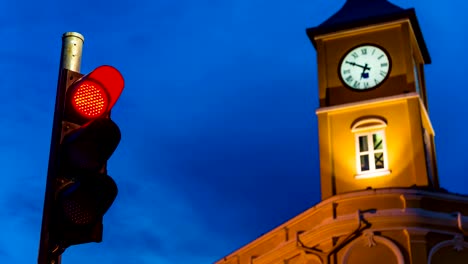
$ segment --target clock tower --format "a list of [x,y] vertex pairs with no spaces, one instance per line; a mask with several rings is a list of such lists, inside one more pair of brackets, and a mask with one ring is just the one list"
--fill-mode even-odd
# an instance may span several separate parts
[[320,108],[316,111],[318,118],[321,171],[322,199],[345,192],[375,188],[421,186],[439,188],[437,176],[434,142],[434,133],[427,109],[426,89],[423,77],[423,65],[430,63],[430,57],[413,9],[405,10],[383,0],[348,0],[338,12],[319,26],[307,29],[307,34],[317,50]]
[[418,264],[468,264],[468,196],[450,193],[439,187],[434,141],[434,131],[429,117],[423,66],[432,62],[418,23],[414,9],[403,9],[385,0],[347,0],[343,7],[325,22],[306,31],[317,53],[319,107],[316,111],[318,119],[320,162],[321,202],[220,260],[215,264],[401,264],[405,263]]

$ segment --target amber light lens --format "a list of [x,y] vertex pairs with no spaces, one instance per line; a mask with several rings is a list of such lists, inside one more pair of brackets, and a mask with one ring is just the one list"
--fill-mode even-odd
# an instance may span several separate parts
[[108,105],[108,97],[106,91],[99,85],[92,82],[86,81],[81,84],[76,89],[73,93],[71,100],[72,100],[73,107],[77,113],[86,118],[96,118],[102,115],[106,112]]

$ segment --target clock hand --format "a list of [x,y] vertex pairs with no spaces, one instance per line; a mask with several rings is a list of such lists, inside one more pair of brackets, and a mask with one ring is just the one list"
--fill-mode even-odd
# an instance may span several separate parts
[[363,66],[359,64],[357,64],[354,62],[344,61],[347,63],[353,66],[358,66],[358,67],[370,69],[371,68],[367,67],[367,63],[365,66]]
[[349,62],[350,61],[346,61],[346,63],[351,64],[353,66],[357,66],[363,68],[365,67],[363,66],[358,64],[353,61]]
[[369,77],[369,73],[367,72],[366,71],[366,70],[370,70],[370,68],[366,66],[369,64],[366,63],[363,68],[363,70],[361,74],[361,79],[360,77],[361,81],[363,77],[364,78],[367,79]]

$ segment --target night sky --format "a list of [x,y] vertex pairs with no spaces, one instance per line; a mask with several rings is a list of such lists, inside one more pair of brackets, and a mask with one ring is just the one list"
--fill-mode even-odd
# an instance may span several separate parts
[[[1,1],[0,86],[4,98],[0,106],[1,183],[0,188],[1,213],[0,263],[35,263],[37,258],[62,34],[68,31],[79,31],[85,38],[81,71],[86,73],[103,64],[114,65],[124,76],[127,85],[111,114],[121,130],[123,139],[108,164],[109,173],[118,184],[120,194],[104,218],[104,238],[101,244],[93,243],[70,247],[63,255],[62,264],[124,263],[191,264],[212,263],[312,206],[320,201],[319,165],[316,111],[318,104],[316,53],[305,33],[305,28],[316,26],[338,11],[345,0],[299,0],[295,1],[261,0],[213,1],[126,0],[106,1],[29,1]],[[453,192],[468,194],[467,157],[468,141],[464,140],[467,129],[467,35],[466,2],[461,0],[445,1],[395,0],[391,2],[404,8],[414,7],[432,59],[425,69],[430,115],[436,134],[437,157],[441,186]]]

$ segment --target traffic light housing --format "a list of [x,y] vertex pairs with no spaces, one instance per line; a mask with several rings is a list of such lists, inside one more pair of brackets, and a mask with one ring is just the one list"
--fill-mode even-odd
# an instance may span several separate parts
[[61,126],[60,141],[57,148],[56,163],[57,172],[53,185],[54,194],[50,230],[50,239],[53,245],[53,255],[60,255],[68,246],[92,242],[101,242],[103,229],[102,218],[117,196],[117,186],[113,179],[107,174],[107,162],[119,144],[121,137],[119,127],[110,118],[110,112],[122,92],[124,85],[123,77],[118,70],[111,66],[100,66],[86,76],[69,70],[62,70],[62,83],[65,87],[62,101]]

